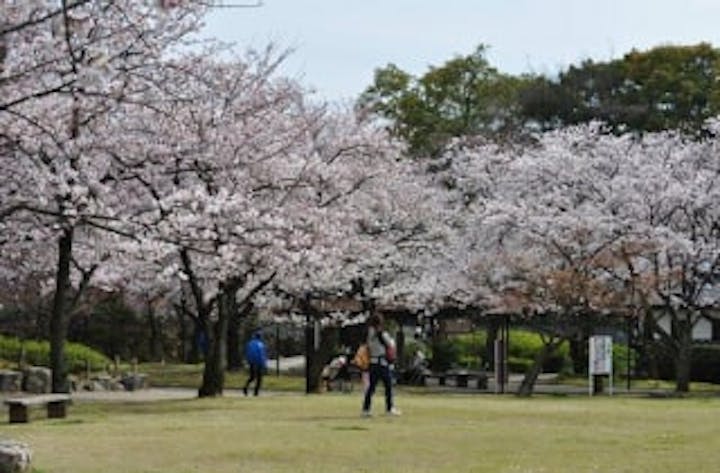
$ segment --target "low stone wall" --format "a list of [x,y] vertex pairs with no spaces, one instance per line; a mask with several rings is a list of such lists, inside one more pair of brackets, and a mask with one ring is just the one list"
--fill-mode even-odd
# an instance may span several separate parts
[[147,389],[149,385],[146,374],[135,373],[125,374],[118,377],[114,377],[109,375],[102,375],[94,376],[89,379],[75,382],[75,390],[94,391],[133,391],[141,389]]
[[38,394],[47,393],[51,392],[52,384],[52,371],[46,367],[26,367],[23,371],[5,370],[0,370],[0,392],[17,392],[21,391]]
[[[22,372],[13,370],[0,370],[0,392],[12,393],[21,391],[36,394],[50,393],[52,389],[52,371],[44,367],[27,367]],[[146,374],[140,373],[126,373],[119,376],[112,376],[108,374],[96,375],[86,379],[71,376],[69,380],[72,391],[132,391],[149,388],[148,378]]]
[[46,367],[30,366],[23,370],[22,390],[26,392],[40,394],[52,392],[52,370]]
[[17,392],[21,390],[22,384],[22,378],[23,376],[21,372],[10,370],[0,370],[0,392]]

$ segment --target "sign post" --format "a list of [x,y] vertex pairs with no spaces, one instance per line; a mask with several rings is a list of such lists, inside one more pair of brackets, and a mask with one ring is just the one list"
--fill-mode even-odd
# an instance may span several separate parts
[[589,395],[592,396],[594,392],[594,380],[596,375],[608,375],[609,379],[609,394],[613,395],[613,374],[612,351],[612,336],[591,336],[589,340],[589,367],[588,371],[589,381]]

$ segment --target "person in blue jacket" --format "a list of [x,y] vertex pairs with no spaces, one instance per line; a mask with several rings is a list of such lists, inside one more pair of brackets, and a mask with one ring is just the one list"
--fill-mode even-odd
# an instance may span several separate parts
[[261,387],[262,379],[263,375],[267,368],[267,358],[265,345],[262,339],[262,332],[258,330],[253,333],[252,337],[246,345],[245,350],[245,356],[249,366],[249,377],[243,389],[244,395],[248,396],[248,386],[255,380],[254,395],[257,396]]

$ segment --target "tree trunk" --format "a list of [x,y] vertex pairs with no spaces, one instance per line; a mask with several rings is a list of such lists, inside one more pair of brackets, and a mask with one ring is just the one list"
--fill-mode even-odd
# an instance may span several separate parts
[[70,269],[72,253],[73,229],[69,228],[64,230],[58,242],[58,263],[56,275],[56,287],[50,321],[50,367],[52,371],[52,392],[59,393],[70,391],[67,381],[67,370],[64,355],[64,347],[67,336],[68,312],[69,311],[71,286],[70,277]]
[[187,353],[187,330],[184,311],[176,307],[176,312],[178,327],[178,332],[177,359],[183,362],[188,362]]
[[229,317],[227,336],[227,365],[229,371],[239,371],[242,365],[242,344],[240,338],[240,321],[241,317],[236,308],[234,308]]
[[407,368],[403,365],[405,358],[404,354],[405,350],[405,337],[402,325],[401,323],[395,335],[396,349],[396,357],[398,366],[395,368],[402,369]]
[[518,396],[531,396],[532,394],[537,380],[542,371],[542,368],[546,360],[553,354],[555,350],[563,340],[558,340],[560,341],[545,343],[540,351],[536,355],[533,363],[528,369],[525,374],[517,393]]
[[485,370],[493,370],[495,363],[495,342],[497,338],[501,322],[499,318],[495,317],[489,317],[486,331],[485,352]]
[[578,334],[569,341],[569,349],[574,375],[581,375],[587,373],[588,361],[588,336],[585,332],[585,330],[581,330]]
[[230,295],[222,289],[218,295],[218,317],[216,322],[209,327],[207,339],[208,341],[208,351],[205,361],[202,384],[199,390],[199,397],[221,396],[223,391],[225,375],[225,366],[227,346],[227,341],[226,336],[228,328],[229,312],[231,309],[230,297],[234,297],[234,293]]
[[653,314],[648,312],[643,320],[642,350],[644,358],[648,378],[653,379],[660,379],[660,371],[658,362],[659,356],[662,350],[658,343],[654,338],[654,334],[655,334]]
[[148,323],[150,335],[149,340],[149,352],[152,361],[160,361],[163,357],[163,353],[161,335],[158,319],[153,306],[151,302],[148,302],[147,311]]
[[676,337],[677,341],[677,351],[675,355],[676,381],[676,393],[688,393],[690,389],[691,366],[692,340],[691,338],[692,326],[689,322],[685,321],[676,324],[677,333]]
[[320,332],[319,348],[315,350],[314,330],[311,325],[306,331],[306,336],[310,335],[306,343],[307,349],[307,354],[306,358],[307,368],[306,393],[317,393],[321,392],[322,372],[323,368],[330,360],[335,353],[339,338],[339,329],[331,327],[323,328]]

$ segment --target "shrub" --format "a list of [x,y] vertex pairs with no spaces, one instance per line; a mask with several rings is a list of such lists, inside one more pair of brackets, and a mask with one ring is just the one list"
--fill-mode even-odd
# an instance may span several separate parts
[[700,381],[716,383],[720,383],[720,346],[716,345],[694,345],[692,353],[691,379],[694,381]]
[[533,359],[521,358],[520,357],[508,356],[507,365],[509,372],[518,373],[525,373],[534,361]]
[[[68,328],[68,340],[81,341],[85,344],[98,350],[110,357],[118,356],[126,361],[135,358],[141,361],[153,360],[155,355],[151,353],[149,341],[151,336],[145,315],[128,306],[120,296],[114,296],[95,305],[90,313],[80,314],[71,319]],[[157,320],[160,335],[167,332],[162,326],[163,318]]]
[[[534,361],[535,355],[544,347],[539,333],[515,329],[510,331],[510,340],[508,350],[508,369],[512,372],[524,372]],[[468,334],[458,335],[452,339],[458,351],[458,361],[465,366],[476,367],[479,359],[483,365],[487,361],[485,352],[487,333],[483,330]],[[569,361],[569,347],[567,343],[563,343],[556,351],[544,364],[543,370],[547,372],[560,372]]]
[[[34,365],[49,366],[49,359],[50,349],[49,342],[45,341],[27,340],[21,340],[17,338],[0,336],[0,358],[3,359],[16,362],[20,360],[21,352],[24,346],[25,354],[25,362]],[[86,366],[86,362],[89,363],[90,369],[95,371],[104,369],[109,364],[110,360],[102,354],[84,345],[77,343],[65,343],[65,358],[68,371],[76,373],[84,371]]]
[[[524,372],[534,361],[535,356],[540,352],[543,347],[543,342],[540,334],[525,330],[511,330],[508,351],[509,364],[508,369],[511,371],[516,371],[510,363],[511,358],[518,366],[525,366],[525,368],[519,371]],[[543,365],[543,372],[561,372],[568,364],[570,359],[569,350],[569,344],[565,341],[548,358]]]
[[[543,347],[543,342],[539,333],[520,329],[512,329],[509,334],[510,340],[508,350],[508,371],[518,373],[524,373],[533,362],[536,355]],[[483,329],[472,333],[457,335],[450,339],[456,353],[455,355],[442,354],[441,356],[450,356],[452,363],[458,363],[463,366],[475,368],[487,362],[485,350],[487,334]],[[563,342],[545,362],[543,366],[543,372],[564,372],[571,364],[569,343]],[[632,357],[631,366],[636,366],[638,356],[635,350],[628,351],[627,345],[613,344],[613,368],[616,373],[626,376],[628,356]],[[697,372],[712,373],[712,366],[718,367],[717,379],[720,380],[720,348],[717,349],[718,364],[707,363],[708,367],[700,368]],[[712,354],[702,354],[703,359],[713,360]],[[709,374],[702,378],[708,380]],[[445,346],[440,350],[448,350]]]
[[463,366],[469,368],[479,368],[486,363],[486,351],[485,353],[487,335],[485,331],[476,331],[471,333],[459,335],[453,338],[453,342],[458,352],[458,362]]
[[431,349],[432,349],[431,368],[436,371],[444,371],[449,369],[458,363],[459,357],[459,350],[453,340],[441,340],[433,342]]
[[[720,346],[708,344],[696,344],[692,347],[691,358],[691,381],[699,381],[715,383],[720,383]],[[676,371],[674,360],[667,352],[663,352],[658,360],[660,369],[660,379],[674,380]]]
[[632,348],[628,349],[627,345],[621,344],[613,344],[613,372],[621,376],[627,377],[628,365],[628,359],[630,356],[630,368],[632,371],[636,365],[637,367],[638,357],[637,351]]

